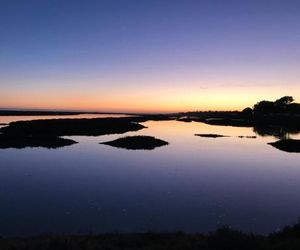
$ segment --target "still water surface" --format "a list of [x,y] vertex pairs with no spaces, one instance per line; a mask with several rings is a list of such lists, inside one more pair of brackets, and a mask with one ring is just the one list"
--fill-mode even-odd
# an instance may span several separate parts
[[[276,140],[274,137],[260,137],[256,139],[238,138],[237,136],[251,136],[255,135],[251,128],[238,128],[208,125],[200,123],[186,123],[174,121],[150,121],[143,124],[149,128],[135,132],[131,132],[121,135],[113,135],[94,137],[70,137],[80,143],[71,146],[52,150],[42,148],[10,149],[0,150],[0,235],[32,235],[50,233],[64,233],[162,231],[208,232],[226,224],[237,229],[261,233],[267,233],[296,222],[300,216],[300,154],[282,152],[266,144]],[[98,143],[124,136],[125,135],[150,135],[168,141],[170,145],[148,151],[139,151],[119,149]],[[217,139],[196,137],[194,133],[214,133],[232,136]],[[0,117],[0,124],[5,118],[8,123],[9,117]]]

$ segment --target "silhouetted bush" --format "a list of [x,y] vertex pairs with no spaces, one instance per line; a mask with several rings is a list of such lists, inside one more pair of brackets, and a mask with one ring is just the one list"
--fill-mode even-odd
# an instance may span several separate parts
[[253,114],[253,109],[249,107],[246,108],[241,112],[243,117],[247,119],[251,118]]
[[289,226],[278,232],[267,235],[262,235],[248,234],[225,227],[221,228],[214,232],[207,234],[164,233],[144,233],[120,234],[84,235],[41,236],[32,238],[0,238],[0,249],[3,250],[77,250],[122,250],[172,250],[249,250],[300,250],[300,223],[293,226]]

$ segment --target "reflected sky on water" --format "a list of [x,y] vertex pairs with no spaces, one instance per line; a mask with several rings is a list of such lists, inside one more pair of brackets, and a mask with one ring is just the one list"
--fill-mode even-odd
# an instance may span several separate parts
[[[70,137],[80,143],[71,146],[52,150],[42,148],[10,149],[0,150],[0,235],[26,235],[52,233],[120,232],[165,231],[209,232],[225,224],[237,229],[262,233],[267,233],[297,221],[300,216],[300,155],[280,151],[266,143],[278,140],[271,136],[263,137],[259,136],[255,139],[238,138],[238,136],[257,136],[251,128],[244,128],[224,126],[212,126],[197,122],[188,123],[173,121],[151,121],[143,123],[148,128],[135,132],[130,132],[120,135],[111,135],[95,137],[76,136]],[[171,144],[151,151],[137,150],[126,150],[98,144],[102,142],[122,137],[128,135],[150,135],[169,142]],[[210,133],[231,136],[222,138],[205,138],[193,136],[200,133]]]

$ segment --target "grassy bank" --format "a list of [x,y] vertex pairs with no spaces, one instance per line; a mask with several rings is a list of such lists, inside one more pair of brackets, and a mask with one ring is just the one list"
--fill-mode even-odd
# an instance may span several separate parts
[[74,250],[88,250],[97,249],[102,250],[107,249],[115,250],[126,249],[136,250],[134,249],[147,250],[156,249],[167,250],[172,249],[177,250],[181,249],[190,250],[194,250],[198,249],[205,250],[279,250],[296,250],[300,249],[300,223],[293,226],[285,228],[279,232],[265,236],[259,235],[247,234],[227,228],[222,228],[212,233],[206,234],[163,233],[122,234],[85,235],[61,236],[42,236],[31,238],[4,238],[0,239],[0,249],[3,250],[30,250]]

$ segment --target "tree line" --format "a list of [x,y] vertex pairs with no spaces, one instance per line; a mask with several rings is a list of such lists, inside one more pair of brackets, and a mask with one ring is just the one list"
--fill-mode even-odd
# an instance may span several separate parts
[[291,96],[285,96],[280,98],[275,101],[268,101],[264,100],[257,103],[252,107],[254,108],[249,108],[249,107],[243,110],[244,115],[245,114],[257,116],[265,115],[278,114],[300,114],[300,104],[293,101],[295,101],[293,97]]

